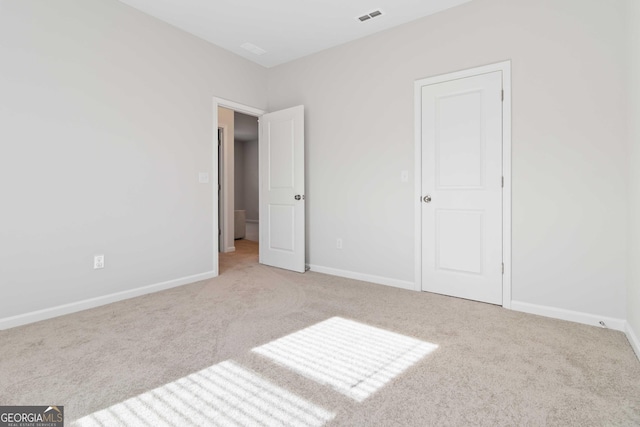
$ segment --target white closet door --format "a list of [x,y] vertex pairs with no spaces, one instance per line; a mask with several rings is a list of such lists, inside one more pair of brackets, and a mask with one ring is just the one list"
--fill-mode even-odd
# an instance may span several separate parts
[[486,74],[424,86],[422,92],[422,290],[496,304],[502,303],[502,73],[498,71]]

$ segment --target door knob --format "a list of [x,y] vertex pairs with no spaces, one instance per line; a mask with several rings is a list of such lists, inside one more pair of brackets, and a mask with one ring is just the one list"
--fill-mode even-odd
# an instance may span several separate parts
[[426,203],[430,203],[432,199],[430,195],[426,195],[425,197],[424,195],[423,201]]
[[299,200],[304,199],[304,196],[298,195],[296,195],[294,196],[295,200]]

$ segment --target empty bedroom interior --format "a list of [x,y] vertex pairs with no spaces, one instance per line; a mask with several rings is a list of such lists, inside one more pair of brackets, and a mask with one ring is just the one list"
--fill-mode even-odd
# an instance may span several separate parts
[[[62,405],[70,421],[93,426],[155,400],[166,403],[157,412],[195,425],[216,416],[238,424],[275,423],[298,425],[640,425],[640,135],[640,2],[633,0],[476,0],[282,64],[264,67],[151,16],[117,0],[0,1],[0,372],[0,405]],[[498,306],[416,291],[414,242],[415,170],[414,81],[504,61],[511,63],[511,299]],[[269,112],[304,104],[305,116],[306,274],[261,266],[252,252],[217,253],[217,153],[213,121],[215,97]],[[93,269],[96,254],[104,254],[104,268]],[[262,407],[277,400],[280,415]],[[344,365],[331,362],[333,356],[345,353]],[[409,171],[409,182],[400,179],[400,171]],[[348,346],[360,338],[364,347]],[[234,402],[219,397],[233,394]]]

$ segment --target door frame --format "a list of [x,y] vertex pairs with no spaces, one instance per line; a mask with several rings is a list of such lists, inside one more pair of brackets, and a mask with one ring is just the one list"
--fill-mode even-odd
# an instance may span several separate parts
[[228,132],[228,126],[218,124],[218,131],[222,131],[222,138],[220,142],[220,146],[218,149],[218,155],[217,160],[218,170],[216,174],[217,184],[220,187],[217,193],[218,197],[218,209],[217,211],[219,216],[218,227],[219,231],[218,242],[218,252],[222,249],[226,249],[225,242],[226,232],[222,232],[228,227],[225,223],[225,208],[230,201],[224,197],[221,182],[224,183],[224,179],[220,180],[220,176],[224,177],[225,171],[225,163],[220,161],[220,154],[222,154],[222,159],[224,159],[226,153],[225,144],[225,139]]
[[[213,261],[213,269],[215,276],[219,276],[219,245],[220,239],[218,235],[218,226],[219,222],[218,217],[218,172],[218,130],[219,126],[218,119],[218,107],[222,107],[251,116],[259,118],[267,111],[233,101],[218,97],[213,97],[213,112],[212,117],[213,138],[212,145],[213,149],[212,162],[212,174],[215,178],[216,185],[212,186],[213,202],[213,213],[212,217],[213,227],[213,248],[214,252]],[[232,221],[233,215],[233,206],[230,210],[228,203],[223,206],[223,214],[222,241],[226,242],[228,236],[234,233]],[[226,157],[230,150],[225,150],[224,144],[229,144],[228,138],[229,138],[228,132],[223,133],[223,164],[228,165],[226,172],[228,174],[233,171],[233,159]],[[233,191],[231,184],[234,181],[232,175],[224,184],[221,191],[223,201],[229,200],[230,195]],[[231,210],[231,217],[228,216]]]
[[502,285],[502,307],[511,309],[511,261],[511,248],[512,244],[511,227],[512,222],[511,213],[512,202],[511,191],[512,187],[511,150],[512,146],[511,129],[511,60],[425,78],[415,81],[414,86],[415,140],[415,208],[414,213],[415,235],[415,281],[414,286],[416,291],[422,291],[422,219],[421,215],[422,203],[422,105],[422,87],[426,86],[498,71],[502,71],[504,97],[502,112],[502,166],[504,181],[502,204],[502,240],[504,271]]

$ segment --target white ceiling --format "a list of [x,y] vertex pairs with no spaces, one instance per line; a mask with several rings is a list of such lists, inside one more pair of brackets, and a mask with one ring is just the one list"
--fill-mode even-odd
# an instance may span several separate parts
[[[472,0],[252,0],[119,0],[146,13],[266,67],[271,67],[408,22],[467,2]],[[239,47],[246,43],[250,43],[267,51],[260,56]],[[383,12],[381,16],[361,22],[356,18],[376,10]]]

